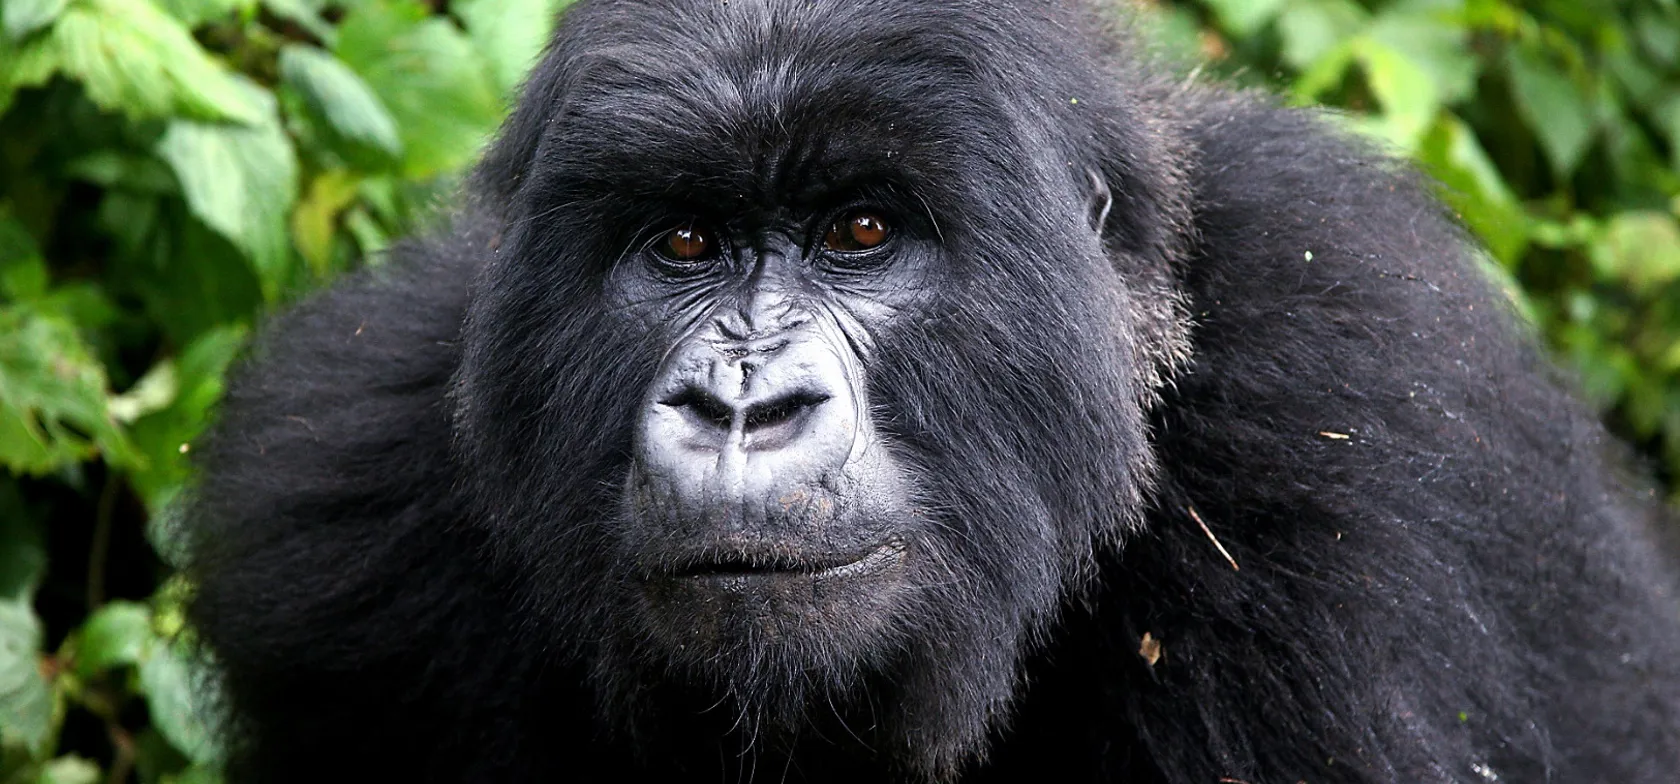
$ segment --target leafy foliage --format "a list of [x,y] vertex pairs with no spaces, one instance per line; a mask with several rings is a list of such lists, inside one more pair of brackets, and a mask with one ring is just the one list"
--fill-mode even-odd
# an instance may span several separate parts
[[[170,502],[188,477],[186,458],[222,392],[225,373],[259,315],[361,263],[376,263],[380,250],[448,192],[496,124],[565,0],[3,0],[0,16],[0,782],[216,782],[217,744],[203,708],[213,697],[186,655],[178,603],[187,587],[171,576]],[[1444,182],[1444,195],[1489,249],[1488,267],[1582,379],[1611,422],[1673,479],[1680,473],[1680,3],[1660,0],[1150,0],[1143,18],[1161,49],[1245,81],[1281,89],[1295,101],[1339,107],[1341,120],[1406,152]]]
[[214,782],[218,751],[206,708],[213,696],[188,651],[178,606],[187,587],[171,576],[170,502],[188,478],[186,458],[223,390],[225,372],[260,314],[369,259],[442,196],[503,117],[508,99],[545,41],[563,0],[456,3],[452,10],[414,0],[7,0],[0,8],[0,763],[0,782]]

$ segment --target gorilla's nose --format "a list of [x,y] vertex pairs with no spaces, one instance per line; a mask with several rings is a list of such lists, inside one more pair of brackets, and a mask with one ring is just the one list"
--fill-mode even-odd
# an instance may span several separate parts
[[795,444],[798,436],[816,408],[828,402],[833,395],[819,389],[769,390],[770,398],[756,401],[744,398],[728,399],[718,390],[691,384],[658,403],[679,410],[690,431],[682,440],[694,445],[708,447],[715,443],[720,450],[727,441],[735,440],[746,451],[781,449]]
[[717,332],[693,337],[677,347],[661,369],[642,411],[638,460],[642,473],[689,513],[732,515],[729,509],[763,509],[797,493],[802,488],[832,485],[861,447],[863,397],[845,347],[825,337],[823,330],[805,327],[747,339]]

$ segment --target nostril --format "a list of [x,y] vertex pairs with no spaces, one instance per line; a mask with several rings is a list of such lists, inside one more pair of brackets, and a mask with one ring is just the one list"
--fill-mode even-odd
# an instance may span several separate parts
[[745,413],[744,431],[750,433],[756,430],[774,427],[789,422],[808,410],[821,405],[830,399],[830,395],[814,392],[801,391],[750,406]]
[[734,413],[734,409],[716,396],[698,387],[689,386],[660,401],[661,404],[682,410],[699,423],[716,429],[729,430]]

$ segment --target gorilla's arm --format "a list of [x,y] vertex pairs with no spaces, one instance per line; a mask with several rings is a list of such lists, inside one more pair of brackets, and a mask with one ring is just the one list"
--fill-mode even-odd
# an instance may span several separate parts
[[215,652],[228,698],[246,723],[238,728],[233,781],[461,779],[467,772],[436,768],[434,760],[493,759],[497,738],[477,735],[514,715],[485,712],[484,696],[501,692],[498,680],[513,677],[499,604],[470,558],[475,539],[462,529],[450,451],[446,389],[457,360],[456,342],[469,279],[485,237],[469,229],[447,239],[405,243],[385,265],[319,294],[267,324],[251,358],[236,374],[223,407],[223,425],[199,451],[205,468],[192,509],[196,548],[188,571],[201,587],[191,609],[193,624]]
[[[1189,102],[1198,246],[1183,274],[1195,321],[1191,368],[1168,388],[1152,427],[1162,474],[1149,531],[1127,544],[1100,603],[1126,620],[1084,632],[1101,638],[1126,673],[1112,694],[1168,780],[1465,781],[1478,765],[1514,781],[1580,781],[1653,763],[1628,760],[1626,748],[1662,749],[1680,675],[1648,621],[1674,612],[1672,587],[1652,561],[1651,519],[1606,465],[1603,429],[1552,381],[1552,372],[1473,262],[1464,238],[1414,177],[1327,130],[1321,117],[1207,93]],[[1136,653],[1145,631],[1164,644],[1166,661],[1151,669]],[[1565,746],[1571,738],[1628,738],[1615,748]],[[1198,523],[1199,516],[1241,567],[1233,569]]]

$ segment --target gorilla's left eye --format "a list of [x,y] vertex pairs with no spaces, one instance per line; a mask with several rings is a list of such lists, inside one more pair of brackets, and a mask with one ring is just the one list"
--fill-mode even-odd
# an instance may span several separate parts
[[843,252],[856,252],[868,250],[879,246],[887,240],[891,232],[890,227],[880,215],[870,212],[863,211],[850,214],[831,225],[824,237],[824,246],[827,250]]
[[657,241],[655,247],[659,255],[670,261],[681,263],[690,263],[700,261],[716,252],[716,244],[709,230],[697,223],[686,223],[670,230]]

